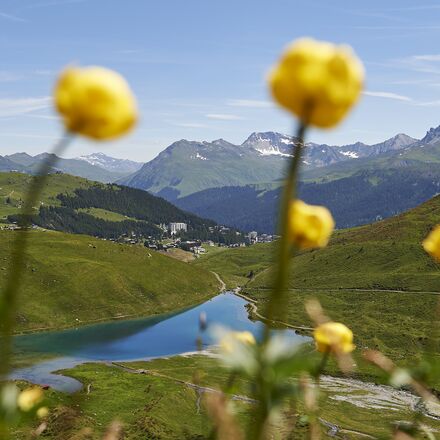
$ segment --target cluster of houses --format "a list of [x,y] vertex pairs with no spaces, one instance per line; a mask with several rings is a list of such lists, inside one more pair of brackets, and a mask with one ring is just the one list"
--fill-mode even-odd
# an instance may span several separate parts
[[265,234],[261,234],[259,235],[256,231],[252,231],[247,234],[247,241],[250,245],[258,243],[267,243],[271,242],[275,240],[280,237],[275,235]]

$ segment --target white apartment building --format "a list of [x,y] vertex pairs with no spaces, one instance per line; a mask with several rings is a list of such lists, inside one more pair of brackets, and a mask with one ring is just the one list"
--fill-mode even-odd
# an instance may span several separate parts
[[170,222],[169,225],[168,229],[170,230],[171,235],[175,235],[177,232],[182,231],[186,232],[187,230],[187,225],[186,223],[174,222]]

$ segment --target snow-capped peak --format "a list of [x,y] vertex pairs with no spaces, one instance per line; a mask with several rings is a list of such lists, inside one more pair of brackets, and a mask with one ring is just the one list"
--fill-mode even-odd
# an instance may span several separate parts
[[241,146],[254,149],[262,156],[278,155],[281,156],[291,156],[291,152],[293,139],[289,136],[284,135],[276,132],[253,132]]

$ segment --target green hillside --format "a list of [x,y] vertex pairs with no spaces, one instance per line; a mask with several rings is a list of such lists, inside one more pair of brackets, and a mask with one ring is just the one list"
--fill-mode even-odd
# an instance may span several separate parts
[[118,181],[122,184],[146,190],[172,201],[184,196],[209,188],[231,185],[243,185],[276,180],[282,176],[285,162],[280,156],[265,156],[263,160],[256,151],[240,147],[221,140],[210,143],[182,140],[174,143],[162,152],[154,159],[146,164],[137,172]]
[[[13,172],[13,173],[0,172],[0,219],[6,220],[6,216],[19,213],[21,203],[22,203],[29,185],[33,178],[31,175]],[[61,193],[68,194],[73,194],[74,190],[78,188],[87,188],[96,183],[80,177],[73,176],[66,174],[50,174],[41,194],[40,202],[45,205],[61,206],[61,202],[56,196]]]
[[[304,252],[292,260],[290,288],[328,288],[345,289],[350,288],[389,289],[423,291],[440,291],[440,268],[422,249],[421,242],[435,224],[440,223],[440,195],[403,214],[378,222],[360,227],[336,231],[327,248]],[[216,268],[232,284],[242,285],[247,282],[247,287],[258,288],[268,288],[271,283],[271,272],[269,268],[271,261],[273,243],[243,248],[231,249],[227,251],[206,256],[194,263],[205,267]],[[249,281],[246,276],[252,270],[256,276],[253,280]]]
[[[317,296],[331,317],[347,324],[354,330],[357,345],[361,348],[379,348],[397,360],[406,363],[421,356],[431,345],[432,323],[436,318],[435,312],[440,296],[435,292],[440,292],[440,267],[422,249],[421,242],[432,226],[440,222],[440,195],[404,214],[370,225],[336,232],[327,248],[305,252],[293,259],[291,263],[291,278],[289,283],[288,306],[283,320],[292,325],[312,325],[303,305],[308,298]],[[216,267],[220,275],[228,281],[229,286],[236,284],[244,286],[244,292],[257,302],[260,312],[264,314],[264,305],[268,299],[272,276],[270,267],[273,250],[269,244],[242,249],[236,249],[206,256],[194,264],[208,268]],[[363,374],[372,374],[370,368],[364,366],[361,370]],[[252,270],[256,276],[251,281],[245,276]]]
[[[214,275],[198,267],[194,267],[139,246],[129,246],[96,239],[86,236],[36,230],[30,232],[28,258],[19,300],[20,307],[16,330],[18,332],[60,328],[125,317],[146,316],[174,310],[201,302],[218,292],[219,284]],[[4,284],[10,258],[11,245],[14,236],[21,231],[0,231],[0,288]]]
[[[422,249],[421,243],[433,226],[440,222],[440,195],[423,204],[403,214],[366,226],[338,231],[334,235],[328,248],[301,253],[292,264],[292,276],[289,287],[302,288],[355,288],[388,289],[423,291],[440,291],[440,268]],[[266,287],[270,285],[271,271],[265,271],[249,284],[253,287]]]
[[264,243],[248,247],[243,247],[227,249],[222,249],[221,251],[209,253],[191,263],[192,265],[204,268],[219,273],[229,289],[233,289],[237,286],[241,286],[246,284],[252,276],[252,272],[256,274],[267,268],[272,263],[273,249],[273,243],[268,244]]
[[[124,439],[131,440],[144,439],[197,440],[208,439],[212,424],[203,401],[205,396],[209,396],[209,390],[198,389],[197,386],[220,390],[230,380],[228,371],[219,367],[217,359],[199,355],[195,356],[179,356],[163,359],[125,363],[126,371],[119,366],[91,363],[82,365],[62,373],[75,378],[85,385],[84,390],[71,395],[50,390],[45,393],[52,412],[47,421],[48,426],[43,438],[53,440],[78,438],[78,432],[87,427],[92,431],[84,438],[96,440],[101,439],[106,428],[114,419],[115,415],[123,423]],[[323,438],[359,439],[364,438],[389,438],[390,426],[401,420],[411,420],[416,413],[411,410],[410,406],[390,395],[390,388],[385,393],[392,403],[379,399],[374,387],[354,385],[336,386],[323,379],[319,395]],[[234,402],[234,411],[241,426],[250,421],[249,412],[255,407],[237,398]],[[12,438],[31,438],[31,428],[35,429],[40,421],[35,421],[33,425],[22,423],[12,431]],[[236,379],[234,393],[243,396],[248,396],[251,385],[247,379]],[[440,428],[440,421],[417,413],[420,422],[436,431]],[[295,427],[295,435],[288,438],[305,439],[310,437],[306,425],[298,423]],[[341,435],[337,437],[326,435],[329,431],[329,422],[340,428]],[[305,412],[301,400],[295,410],[300,415]],[[137,369],[145,370],[148,374],[135,374]],[[384,390],[379,388],[383,397]]]
[[[65,174],[49,174],[39,202],[34,208],[33,223],[43,228],[109,239],[120,239],[121,237],[132,236],[142,241],[146,238],[162,238],[164,232],[158,225],[173,222],[185,222],[189,230],[181,235],[182,239],[193,239],[210,240],[227,244],[242,241],[242,237],[235,229],[223,230],[213,221],[201,218],[194,214],[181,210],[167,201],[142,190],[111,184],[104,184]],[[7,223],[20,221],[21,206],[27,189],[32,180],[31,176],[19,173],[0,173],[0,221]]]

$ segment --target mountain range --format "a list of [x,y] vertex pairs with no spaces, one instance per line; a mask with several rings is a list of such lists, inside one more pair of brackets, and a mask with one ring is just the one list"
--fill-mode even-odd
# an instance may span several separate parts
[[[283,175],[286,159],[291,156],[293,143],[297,139],[275,132],[266,132],[262,133],[253,133],[239,146],[220,139],[209,142],[202,142],[183,140],[175,142],[133,174],[118,181],[118,183],[146,190],[172,201],[206,189],[227,186],[239,186],[280,181]],[[399,134],[379,144],[371,145],[360,143],[342,146],[331,146],[324,144],[307,143],[303,160],[304,170],[313,170],[341,163],[351,162],[355,159],[370,158],[386,153],[399,151],[418,142],[418,140],[404,134]]]
[[[440,127],[430,129],[422,139],[418,140],[403,134],[399,134],[379,144],[369,145],[360,143],[339,147],[318,147],[314,144],[307,144],[302,175],[299,191],[302,198],[310,203],[326,205],[332,210],[338,228],[357,226],[396,215],[421,203],[440,193]],[[280,190],[282,171],[278,169],[278,178],[268,183],[258,183],[243,185],[231,184],[215,188],[209,188],[172,200],[178,206],[202,216],[245,230],[255,230],[272,234],[276,229],[276,215]],[[284,139],[280,134],[252,134],[249,143],[264,156],[286,157],[289,151],[285,146],[287,142],[275,142]]]
[[[72,159],[60,158],[57,159],[56,164],[53,168],[53,173],[57,171],[106,183],[113,182],[138,170],[144,164],[124,159],[117,159],[106,155],[102,153],[97,153]],[[49,153],[44,153],[33,156],[23,152],[5,156],[0,156],[0,171],[15,171],[24,173],[33,174],[37,171],[42,162],[49,157]]]
[[[104,182],[112,182],[144,190],[169,200],[180,208],[206,218],[244,230],[254,230],[270,233],[275,231],[276,218],[275,214],[286,161],[291,155],[294,138],[275,132],[254,132],[240,146],[221,139],[208,142],[181,140],[173,143],[152,160],[146,164],[109,157],[101,152],[72,159],[60,159],[54,170]],[[420,141],[402,133],[380,143],[369,145],[361,142],[340,146],[331,146],[326,144],[306,143],[301,176],[300,195],[308,202],[328,205],[333,212],[338,227],[351,227],[395,215],[419,204],[440,192],[440,127],[430,129]],[[47,153],[31,156],[25,153],[0,157],[0,171],[16,171],[33,174],[41,161],[47,157]]]

